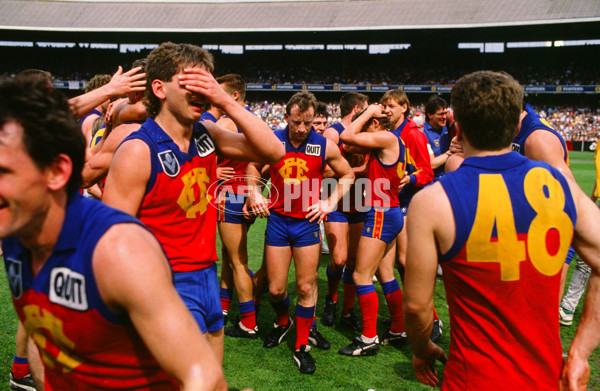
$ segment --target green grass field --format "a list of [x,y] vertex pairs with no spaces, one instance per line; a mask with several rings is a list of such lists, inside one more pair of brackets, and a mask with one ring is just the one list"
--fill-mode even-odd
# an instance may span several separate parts
[[[369,390],[422,390],[430,388],[420,384],[412,373],[410,348],[406,346],[400,349],[383,345],[376,356],[355,358],[338,355],[337,350],[349,343],[354,333],[343,328],[319,326],[319,330],[333,344],[330,351],[321,351],[313,348],[312,354],[318,364],[315,375],[301,375],[292,361],[294,332],[290,333],[286,341],[277,348],[267,350],[262,347],[262,340],[272,325],[275,315],[265,295],[262,300],[263,304],[259,314],[260,339],[256,340],[243,340],[226,338],[224,366],[226,376],[231,390],[250,388],[257,390]],[[9,296],[5,273],[0,273],[0,312],[2,329],[0,333],[0,383],[8,390],[8,376],[14,352],[14,338],[16,327],[16,319]],[[588,195],[591,191],[595,175],[592,152],[572,152],[570,156],[572,170],[579,184]],[[261,263],[265,220],[256,223],[250,231],[248,243],[251,269],[257,270]],[[445,326],[440,345],[447,351],[449,343],[449,328],[448,313],[442,281],[438,280],[435,292],[435,303],[437,311]],[[592,371],[589,389],[600,390],[600,351],[596,350],[590,360]],[[317,311],[319,321],[326,287],[325,268],[329,260],[328,255],[323,255],[319,272],[319,290],[323,293],[319,300]],[[565,352],[574,336],[575,327],[563,328],[560,331]],[[376,283],[380,304],[379,320],[390,317],[380,287]],[[293,310],[295,303],[294,270],[292,265],[288,286]],[[231,310],[233,318],[237,313],[237,305],[233,304]],[[575,317],[576,324],[581,313],[581,302]],[[438,364],[438,372],[443,378],[443,367]],[[378,331],[383,332],[381,324]]]

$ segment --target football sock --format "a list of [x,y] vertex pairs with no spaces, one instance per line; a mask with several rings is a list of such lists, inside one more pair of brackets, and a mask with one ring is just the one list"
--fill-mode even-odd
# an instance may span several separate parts
[[284,327],[288,325],[290,321],[289,316],[289,309],[290,301],[289,296],[287,293],[284,300],[280,302],[275,302],[271,301],[271,304],[276,314],[277,318],[277,325]]
[[391,322],[391,326],[390,331],[393,333],[399,333],[404,332],[402,305],[402,292],[397,281],[394,277],[394,279],[381,284],[382,290],[385,295],[387,304],[390,312]]
[[350,309],[354,307],[354,303],[356,295],[356,288],[352,278],[353,270],[345,268],[343,272],[344,291],[343,304],[342,315],[347,315]]
[[377,322],[378,304],[378,297],[373,284],[368,285],[357,285],[356,288],[360,309],[362,315],[363,327],[362,335],[368,338],[373,338],[377,336],[376,326]]
[[242,325],[248,329],[253,330],[256,326],[255,308],[253,299],[249,301],[241,303],[239,303],[239,308],[241,316],[241,321]]
[[328,265],[326,269],[327,274],[328,290],[327,295],[331,297],[335,304],[338,300],[338,291],[339,283],[342,277],[343,272],[341,271],[337,273],[331,270],[330,265]]
[[28,375],[30,372],[28,363],[28,359],[23,357],[14,356],[13,360],[12,371],[13,377],[17,379],[21,379]]
[[297,303],[295,315],[296,319],[296,340],[295,349],[299,350],[301,345],[308,345],[308,339],[312,324],[315,308],[315,306],[308,307],[304,307]]
[[221,302],[222,310],[227,311],[229,311],[231,301],[233,292],[233,290],[224,288],[221,287],[220,292],[220,300]]

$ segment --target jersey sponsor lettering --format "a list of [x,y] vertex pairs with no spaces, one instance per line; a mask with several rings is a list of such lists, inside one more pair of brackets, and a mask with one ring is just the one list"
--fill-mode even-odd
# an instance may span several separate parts
[[158,153],[158,157],[162,167],[165,174],[171,177],[175,177],[179,174],[180,170],[180,166],[173,151],[168,150],[163,152]]
[[57,268],[53,268],[51,272],[49,298],[52,303],[58,304],[68,308],[83,311],[88,310],[88,304],[85,287],[85,278],[82,274],[65,267],[61,267]]
[[203,134],[195,139],[196,146],[198,153],[199,157],[203,158],[213,153],[216,149],[214,144],[211,138],[207,134]]
[[307,144],[306,147],[305,152],[307,155],[314,156],[320,156],[321,152],[321,146],[319,145],[311,144]]

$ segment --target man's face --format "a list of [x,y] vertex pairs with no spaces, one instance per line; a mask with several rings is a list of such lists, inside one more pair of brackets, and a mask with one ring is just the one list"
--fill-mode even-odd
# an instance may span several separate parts
[[301,112],[297,104],[291,108],[289,116],[286,112],[285,118],[289,126],[289,136],[291,141],[298,143],[303,142],[309,135],[314,118],[314,108],[312,107],[305,111]]
[[435,129],[441,130],[446,124],[447,120],[447,108],[439,108],[434,114],[429,117],[429,124]]
[[25,149],[23,141],[24,130],[19,123],[13,121],[5,123],[0,130],[0,239],[10,236],[24,237],[38,233],[41,228],[51,202],[50,191],[47,185],[48,172],[38,168]]
[[326,117],[322,115],[317,115],[319,116],[315,116],[312,125],[316,132],[320,133],[318,134],[323,134],[324,130],[326,129],[328,125],[328,121]]
[[392,123],[396,127],[398,127],[404,119],[404,115],[407,110],[407,104],[400,105],[395,99],[389,99],[383,103],[384,108],[388,114],[389,117]]
[[170,81],[166,82],[162,82],[165,99],[161,111],[167,110],[181,123],[185,125],[191,125],[200,120],[203,110],[207,100],[203,95],[191,92],[182,85],[179,84],[178,76],[185,73],[181,71],[172,77]]

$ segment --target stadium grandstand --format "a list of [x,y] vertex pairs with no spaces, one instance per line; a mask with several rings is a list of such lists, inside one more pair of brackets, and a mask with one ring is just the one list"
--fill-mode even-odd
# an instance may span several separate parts
[[407,0],[287,1],[226,0],[222,1],[189,0],[71,1],[3,0],[0,4],[0,78],[8,78],[22,69],[37,68],[52,71],[55,86],[77,93],[95,73],[113,73],[118,64],[126,68],[136,59],[142,57],[163,41],[188,42],[203,46],[215,54],[216,74],[239,73],[247,81],[248,99],[255,102],[284,102],[294,91],[311,90],[322,100],[334,103],[346,91],[361,91],[375,100],[390,88],[403,88],[418,106],[433,92],[447,97],[451,87],[461,75],[479,69],[504,70],[516,77],[524,87],[528,101],[561,123],[566,138],[575,141],[597,139],[600,92],[600,76],[595,65],[600,59],[600,10],[597,0],[467,1],[460,0],[411,2]]

